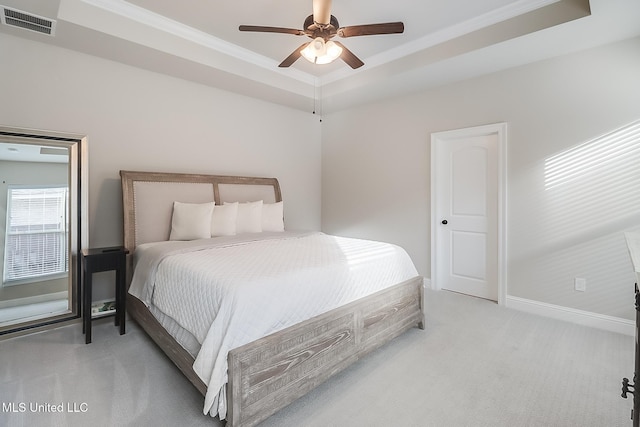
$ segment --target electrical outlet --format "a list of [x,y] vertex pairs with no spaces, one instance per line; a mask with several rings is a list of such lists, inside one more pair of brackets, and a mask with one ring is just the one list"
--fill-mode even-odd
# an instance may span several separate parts
[[576,291],[582,291],[582,292],[586,291],[586,279],[582,278],[575,278],[574,281],[574,286]]

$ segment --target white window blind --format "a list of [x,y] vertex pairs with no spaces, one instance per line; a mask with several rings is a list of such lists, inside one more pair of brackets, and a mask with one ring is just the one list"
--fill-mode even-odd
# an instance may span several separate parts
[[6,237],[4,267],[4,283],[32,281],[67,272],[68,258],[67,242],[68,194],[68,187],[41,187],[37,188],[9,187],[8,192]]

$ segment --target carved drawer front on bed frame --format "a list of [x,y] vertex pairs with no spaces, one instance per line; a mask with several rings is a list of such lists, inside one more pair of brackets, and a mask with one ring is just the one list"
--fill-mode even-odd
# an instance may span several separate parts
[[[292,401],[302,396],[332,375],[352,363],[356,348],[356,330],[357,320],[352,312],[336,318],[318,318],[310,328],[289,328],[277,333],[281,335],[276,342],[259,340],[244,347],[240,347],[241,354],[230,352],[229,363],[233,363],[232,371],[237,377],[228,379],[232,390],[240,384],[241,396],[233,396],[232,403],[240,406],[229,409],[242,420],[236,420],[232,425],[251,426],[264,419],[266,414],[272,414]],[[250,350],[244,350],[250,345]]]
[[361,351],[366,352],[382,345],[405,331],[416,324],[420,325],[423,321],[421,311],[421,295],[410,288],[404,287],[401,293],[394,292],[392,297],[385,292],[378,301],[369,301],[363,308],[361,332]]

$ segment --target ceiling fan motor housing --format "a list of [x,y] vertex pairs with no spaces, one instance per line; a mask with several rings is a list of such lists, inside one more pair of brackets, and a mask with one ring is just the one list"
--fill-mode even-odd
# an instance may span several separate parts
[[337,18],[331,14],[330,23],[325,25],[319,24],[314,21],[313,15],[309,15],[305,20],[303,26],[305,30],[305,34],[309,37],[313,39],[320,37],[326,41],[334,37],[337,33],[337,29],[339,28],[339,24]]

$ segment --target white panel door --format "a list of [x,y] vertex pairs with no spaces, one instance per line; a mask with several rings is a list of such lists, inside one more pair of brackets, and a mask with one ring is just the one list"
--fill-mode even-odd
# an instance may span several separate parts
[[434,217],[432,223],[433,244],[432,265],[436,287],[497,301],[499,294],[499,228],[498,223],[499,201],[499,154],[500,134],[483,127],[474,132],[468,129],[437,134],[432,139],[432,180],[432,213]]

